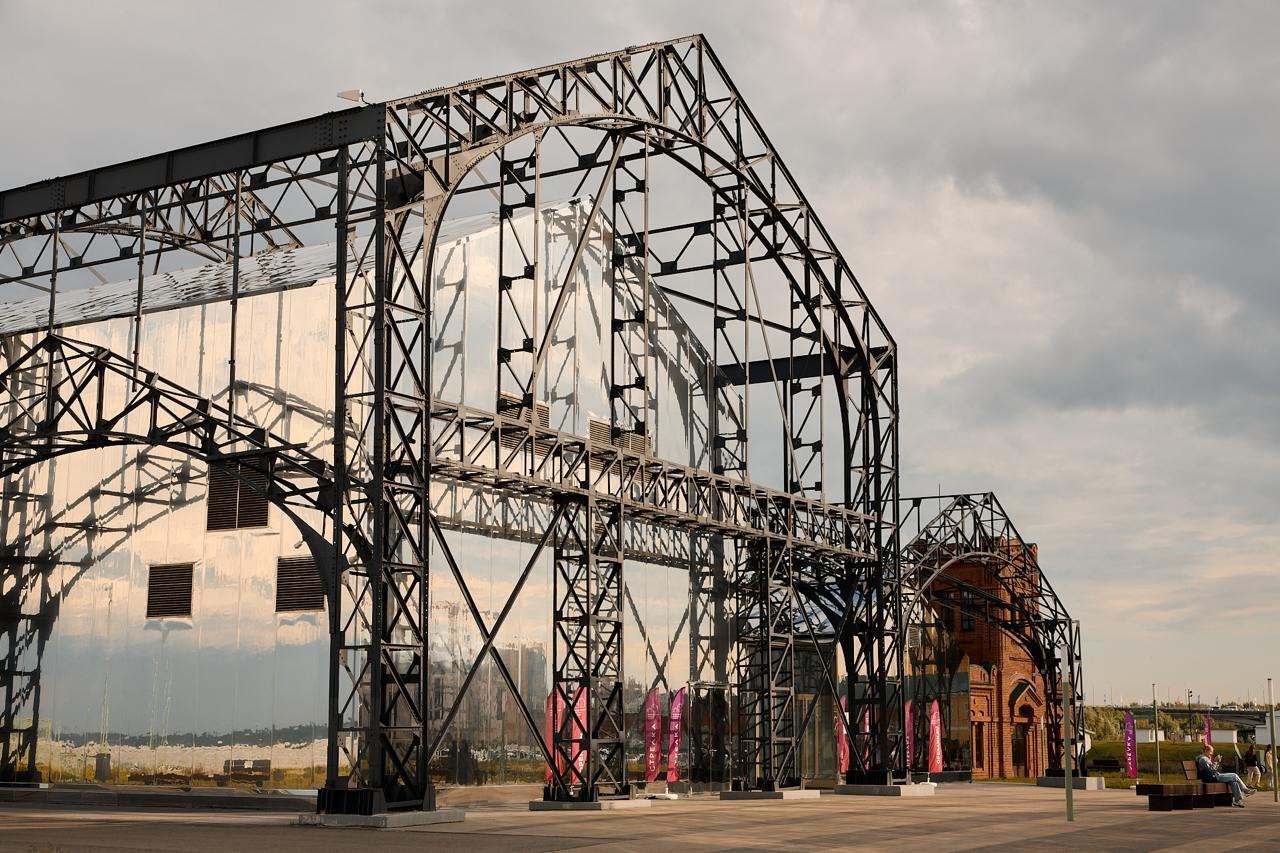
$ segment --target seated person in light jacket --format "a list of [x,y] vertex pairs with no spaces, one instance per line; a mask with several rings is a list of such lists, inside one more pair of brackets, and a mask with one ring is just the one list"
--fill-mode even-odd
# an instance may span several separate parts
[[1211,744],[1205,744],[1202,749],[1202,753],[1196,760],[1198,777],[1201,781],[1211,783],[1218,782],[1228,784],[1231,788],[1234,806],[1243,808],[1243,798],[1253,794],[1253,790],[1246,787],[1236,773],[1221,772],[1216,768],[1213,757],[1214,749]]

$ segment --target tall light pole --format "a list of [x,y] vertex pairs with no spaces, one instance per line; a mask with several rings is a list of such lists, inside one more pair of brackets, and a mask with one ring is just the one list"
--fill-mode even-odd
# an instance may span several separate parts
[[1280,766],[1280,756],[1277,749],[1276,736],[1276,711],[1273,693],[1272,677],[1267,679],[1267,689],[1269,716],[1269,737],[1272,759],[1272,779],[1273,799],[1280,804],[1280,786],[1277,782],[1279,777],[1275,769]]
[[1064,780],[1067,822],[1074,822],[1073,781],[1074,745],[1075,735],[1071,710],[1074,688],[1071,678],[1074,649],[1070,639],[1074,636],[1074,627],[1077,622],[1069,622],[1068,638],[1061,663],[1061,675],[1063,687],[1063,722],[1062,727]]
[[1153,708],[1153,738],[1155,745],[1157,779],[1158,783],[1162,781],[1162,777],[1160,757],[1160,732],[1158,716],[1158,704],[1157,699],[1156,684],[1152,682]]

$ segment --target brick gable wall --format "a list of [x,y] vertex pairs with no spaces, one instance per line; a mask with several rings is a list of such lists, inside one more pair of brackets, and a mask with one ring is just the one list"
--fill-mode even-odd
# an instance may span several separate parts
[[[1043,680],[1020,645],[1006,632],[977,618],[970,623],[956,610],[944,611],[944,619],[950,618],[949,626],[970,661],[970,696],[971,754],[974,778],[1000,778],[1043,775],[1047,764],[1045,717],[1045,692]],[[1021,590],[1019,584],[1001,584],[984,565],[961,562],[948,568],[946,574],[935,583],[935,591],[954,595],[956,591],[945,582],[948,578],[977,588],[1007,601]],[[1036,546],[1028,544],[1027,549],[1034,558]]]

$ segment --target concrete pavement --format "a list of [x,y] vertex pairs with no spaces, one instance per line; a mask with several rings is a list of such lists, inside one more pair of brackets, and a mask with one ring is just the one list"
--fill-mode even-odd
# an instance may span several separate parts
[[936,796],[923,798],[844,797],[825,795],[818,800],[723,802],[710,796],[654,803],[648,810],[595,812],[530,812],[525,803],[469,809],[465,823],[400,830],[334,829],[291,826],[289,816],[269,813],[113,810],[51,806],[0,806],[0,851],[218,851],[346,851],[374,846],[381,850],[515,851],[526,853],[561,850],[634,851],[678,849],[682,853],[735,850],[857,850],[920,851],[1057,849],[1080,850],[1280,850],[1280,810],[1265,793],[1251,798],[1246,809],[1220,809],[1167,813],[1147,813],[1145,800],[1126,790],[1076,793],[1077,821],[1066,824],[1062,792],[1016,784],[961,783],[940,785]]

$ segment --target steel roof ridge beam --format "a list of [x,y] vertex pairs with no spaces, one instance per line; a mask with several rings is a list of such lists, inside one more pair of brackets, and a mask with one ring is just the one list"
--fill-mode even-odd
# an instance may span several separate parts
[[106,200],[115,197],[270,164],[274,162],[331,150],[356,142],[381,138],[386,108],[377,104],[334,112],[64,176],[48,179],[0,192],[0,223]]

